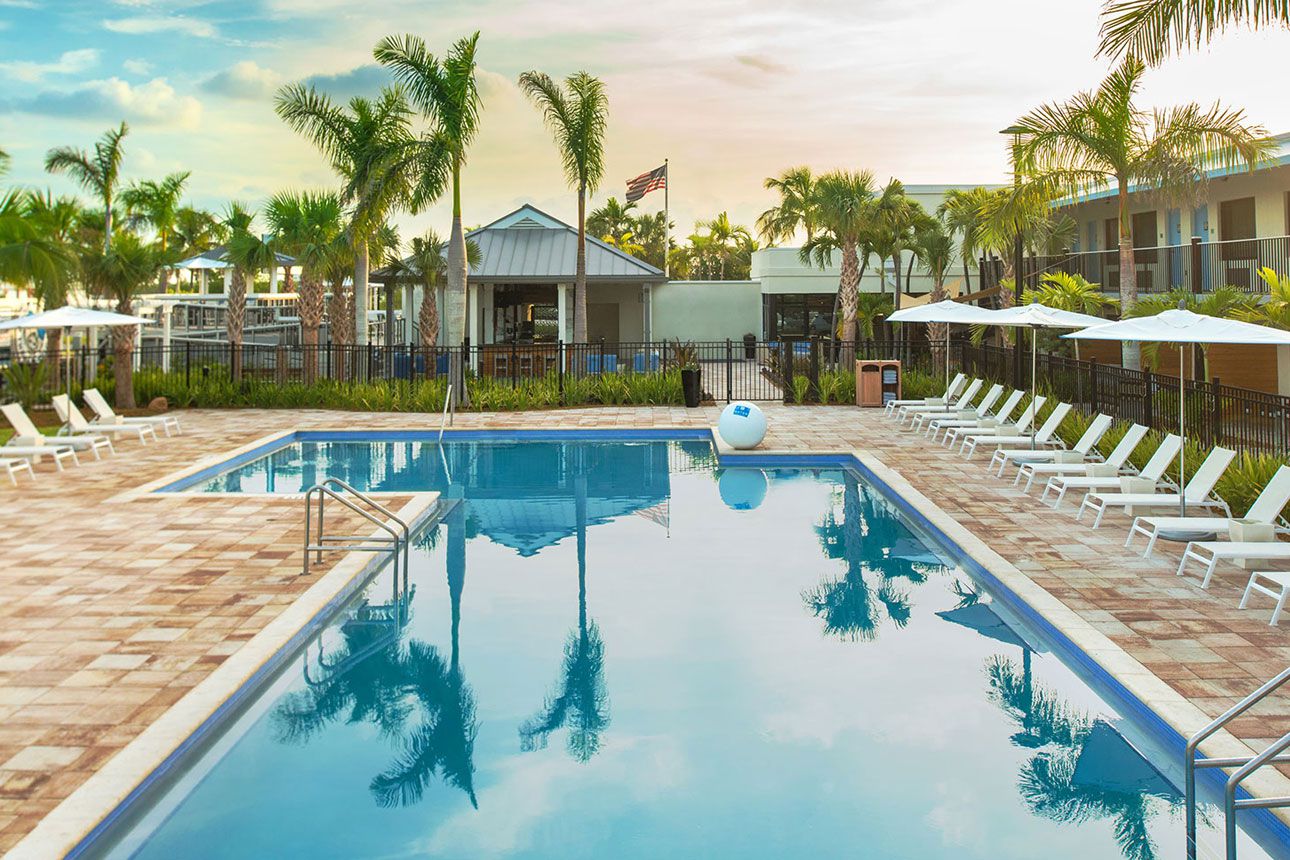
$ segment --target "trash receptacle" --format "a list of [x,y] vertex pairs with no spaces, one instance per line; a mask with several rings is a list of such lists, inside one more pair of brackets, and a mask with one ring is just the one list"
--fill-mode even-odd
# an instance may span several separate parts
[[755,335],[751,333],[746,333],[743,338],[746,359],[751,360],[756,358],[756,345],[757,339]]

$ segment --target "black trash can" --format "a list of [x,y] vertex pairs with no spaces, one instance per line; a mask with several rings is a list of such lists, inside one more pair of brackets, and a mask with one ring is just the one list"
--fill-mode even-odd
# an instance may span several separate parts
[[756,345],[757,339],[755,335],[751,333],[746,333],[743,338],[745,353],[745,359],[751,360],[756,358]]

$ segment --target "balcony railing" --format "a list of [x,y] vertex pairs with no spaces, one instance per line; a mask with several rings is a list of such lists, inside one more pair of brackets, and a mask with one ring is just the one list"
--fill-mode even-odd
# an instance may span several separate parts
[[[1198,293],[1212,292],[1215,287],[1228,286],[1253,294],[1266,294],[1269,288],[1258,275],[1259,269],[1267,267],[1283,274],[1290,271],[1290,236],[1210,242],[1195,240],[1187,244],[1134,248],[1134,261],[1139,294],[1162,293],[1180,289]],[[1118,249],[1024,257],[1024,285],[1032,286],[1046,273],[1058,271],[1077,274],[1092,282],[1101,284],[1106,292],[1119,292],[1120,270]],[[980,260],[982,285],[985,290],[997,286],[1003,271],[1003,261],[993,257]]]

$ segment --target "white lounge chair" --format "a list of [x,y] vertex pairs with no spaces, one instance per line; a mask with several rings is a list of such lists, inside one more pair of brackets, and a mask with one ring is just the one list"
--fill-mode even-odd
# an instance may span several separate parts
[[1024,435],[1029,438],[1028,429],[1033,426],[1036,415],[1046,401],[1046,396],[1038,394],[1026,407],[1015,423],[1010,424],[1002,423],[994,425],[968,429],[961,428],[956,434],[956,441],[960,442],[960,452],[966,451],[970,443],[975,450],[976,442],[985,437],[1019,436]]
[[901,400],[887,401],[891,404],[895,404],[888,413],[889,418],[895,418],[899,422],[904,422],[904,411],[922,406],[944,407],[955,402],[967,383],[967,375],[959,374],[949,381],[949,386],[941,397],[923,397],[916,400]]
[[16,444],[11,439],[10,443],[0,446],[0,456],[8,458],[20,458],[37,462],[43,457],[52,457],[59,472],[64,470],[63,460],[69,459],[79,466],[79,459],[74,449],[69,446],[53,443],[46,443],[34,439],[30,443]]
[[1085,456],[1092,461],[1083,463],[1063,462],[1046,463],[1040,462],[1022,462],[1013,486],[1019,483],[1023,476],[1027,478],[1024,492],[1028,493],[1036,477],[1044,477],[1049,480],[1056,476],[1088,476],[1088,466],[1095,463],[1101,467],[1099,471],[1108,472],[1108,477],[1116,475],[1136,474],[1138,470],[1128,461],[1129,457],[1149,431],[1145,425],[1133,424],[1124,434],[1108,456],[1099,463],[1092,451]]
[[970,404],[967,398],[962,399],[954,406],[931,412],[920,412],[914,415],[911,427],[914,431],[923,431],[930,432],[930,428],[933,422],[944,420],[975,417],[986,413],[1001,398],[1003,391],[1002,385],[996,383],[992,385],[978,403],[974,406]]
[[[1054,509],[1059,508],[1066,493],[1071,490],[1083,490],[1087,492],[1102,490],[1116,492],[1121,486],[1120,475],[1103,475],[1098,473],[1106,470],[1098,467],[1104,464],[1093,464],[1085,467],[1086,475],[1056,475],[1050,478],[1040,498],[1040,502],[1046,502],[1050,492],[1056,492],[1057,496],[1052,505]],[[1182,439],[1175,434],[1168,434],[1144,466],[1139,476],[1158,486],[1163,483],[1167,487],[1177,487],[1172,481],[1165,477],[1165,472],[1181,449]]]
[[[62,471],[64,459],[68,459],[80,466],[80,457],[75,455],[77,450],[93,452],[95,460],[102,459],[97,452],[102,447],[112,451],[112,441],[103,436],[62,437],[56,442],[40,431],[27,415],[21,404],[6,404],[0,407],[0,413],[13,429],[13,436],[4,447],[3,454],[12,454],[16,456],[53,456],[55,465]],[[70,458],[64,453],[54,453],[54,448],[73,451]]]
[[18,458],[0,457],[0,469],[4,469],[14,486],[18,486],[17,473],[24,470],[35,481],[35,474],[31,467],[30,460],[23,458]]
[[1290,561],[1290,542],[1275,540],[1267,541],[1194,541],[1187,544],[1177,571],[1177,576],[1183,576],[1189,560],[1194,560],[1205,566],[1205,573],[1201,583],[1201,588],[1207,588],[1211,580],[1218,561],[1225,560],[1235,562],[1264,561]]
[[[1060,445],[1041,448],[1036,447],[1000,448],[994,452],[991,462],[991,469],[997,464],[997,475],[1001,477],[1008,463],[1020,464],[1047,462],[1057,458],[1059,451],[1064,445]],[[1112,417],[1101,413],[1090,424],[1086,430],[1069,451],[1072,463],[1088,460],[1095,446],[1112,424]]]
[[943,432],[941,440],[944,447],[952,447],[960,433],[966,434],[978,428],[995,426],[1009,422],[1013,413],[1025,394],[1020,390],[1014,390],[993,414],[973,417],[952,419],[935,423],[931,438],[935,441],[937,432]]
[[[1060,425],[1072,408],[1069,403],[1060,403],[1033,435],[1033,443],[1036,450],[1048,448],[1064,448],[1065,444],[1056,434]],[[966,451],[965,458],[971,458],[982,443],[987,449],[1002,450],[1007,446],[1029,444],[1032,440],[1031,435],[1025,433],[1013,435],[997,434],[985,437],[975,437],[971,443],[965,442]]]
[[1277,600],[1269,622],[1270,626],[1276,626],[1281,612],[1284,608],[1290,595],[1290,571],[1254,571],[1251,576],[1239,606],[1240,609],[1246,609],[1252,592],[1257,591]]
[[[1150,557],[1161,532],[1189,532],[1204,531],[1222,535],[1230,532],[1233,520],[1229,518],[1211,516],[1185,517],[1139,516],[1134,521],[1125,542],[1126,547],[1130,546],[1136,533],[1147,537],[1147,543],[1143,556]],[[1290,525],[1282,518],[1281,513],[1290,501],[1290,466],[1282,465],[1251,505],[1242,520],[1246,522],[1267,524],[1273,532],[1290,533]]]
[[83,436],[91,436],[102,433],[112,434],[123,433],[136,436],[142,444],[146,444],[148,436],[156,440],[155,430],[151,425],[129,424],[113,425],[105,424],[92,426],[66,394],[58,394],[51,399],[56,412],[65,425],[59,433],[66,432],[70,437]]
[[943,403],[928,405],[915,405],[903,407],[898,411],[898,423],[903,426],[907,419],[911,421],[911,428],[917,416],[928,413],[935,413],[944,412],[951,408],[961,408],[966,409],[984,385],[984,380],[978,378],[973,380],[952,405]]
[[894,400],[886,402],[884,417],[896,417],[903,406],[929,405],[933,402],[947,403],[953,400],[962,389],[967,381],[966,375],[960,372],[955,375],[950,382],[943,397]]
[[181,430],[178,418],[170,415],[150,416],[122,416],[117,414],[96,387],[83,390],[84,401],[95,414],[95,418],[90,422],[92,426],[128,424],[146,424],[155,427],[161,427],[167,436],[181,434]]
[[1087,493],[1075,518],[1079,521],[1086,509],[1096,511],[1093,527],[1098,529],[1108,508],[1122,508],[1179,506],[1185,500],[1187,505],[1202,509],[1223,509],[1230,517],[1230,509],[1226,501],[1211,494],[1221,476],[1236,455],[1236,451],[1216,446],[1206,458],[1180,493],[1126,492],[1112,492],[1094,491]]

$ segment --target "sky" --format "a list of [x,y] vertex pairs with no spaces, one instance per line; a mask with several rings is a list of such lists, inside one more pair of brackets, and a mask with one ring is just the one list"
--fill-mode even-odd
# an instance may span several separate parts
[[[592,204],[622,193],[625,181],[670,159],[671,213],[681,235],[722,210],[747,225],[774,200],[761,181],[791,166],[863,169],[910,183],[993,183],[1008,179],[1006,140],[996,132],[1035,106],[1096,86],[1109,64],[1095,55],[1100,0],[708,0],[656,0],[643,6],[554,0],[540,3],[502,0],[0,0],[0,146],[14,158],[9,181],[71,193],[70,181],[43,173],[43,155],[53,145],[89,146],[104,130],[124,119],[130,123],[124,171],[127,180],[156,178],[189,169],[190,202],[219,210],[232,198],[255,206],[277,191],[335,186],[337,181],[313,147],[286,127],[273,112],[273,93],[284,83],[307,80],[339,100],[376,93],[387,77],[372,61],[372,47],[384,34],[415,32],[436,52],[478,29],[483,119],[463,180],[466,223],[485,224],[527,201],[567,221],[576,217],[576,197],[565,185],[550,134],[514,84],[518,73],[533,67],[558,78],[582,69],[604,79],[610,98],[606,177]],[[1274,133],[1290,130],[1290,107],[1279,72],[1290,45],[1290,34],[1240,32],[1151,72],[1140,101],[1147,106],[1222,99]],[[444,204],[397,217],[405,239],[429,227],[447,232]],[[662,208],[661,192],[641,201],[645,211]]]

